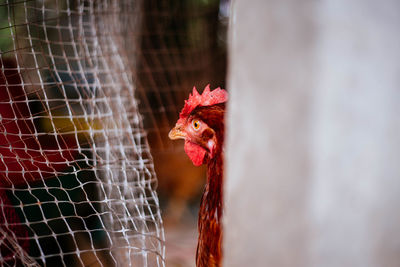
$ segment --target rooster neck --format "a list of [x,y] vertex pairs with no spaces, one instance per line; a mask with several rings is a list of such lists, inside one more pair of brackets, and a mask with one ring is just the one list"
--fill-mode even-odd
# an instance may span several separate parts
[[218,153],[216,157],[210,161],[208,165],[207,176],[207,181],[203,195],[201,205],[207,206],[210,208],[207,212],[213,211],[213,209],[218,208],[218,220],[222,215],[221,211],[222,205],[222,194],[223,172],[223,163],[222,154]]
[[196,260],[197,267],[216,266],[214,267],[220,266],[221,257],[222,255],[221,251],[222,231],[222,201],[223,169],[223,155],[220,150],[213,159],[210,160],[208,164],[207,181],[202,197],[199,215],[198,228],[199,226],[199,237]]

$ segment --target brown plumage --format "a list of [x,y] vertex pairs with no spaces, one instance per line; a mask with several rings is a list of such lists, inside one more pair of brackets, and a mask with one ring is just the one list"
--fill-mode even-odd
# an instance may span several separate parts
[[223,152],[225,103],[227,100],[227,95],[226,91],[218,88],[212,91],[207,87],[201,96],[194,90],[182,111],[179,119],[176,125],[171,131],[169,135],[171,139],[176,139],[180,138],[185,139],[185,151],[195,165],[207,164],[207,180],[200,206],[198,223],[199,235],[196,257],[196,267],[216,267],[221,265],[222,253],[221,245],[222,237],[222,218],[223,208],[222,201],[223,167],[224,157]]

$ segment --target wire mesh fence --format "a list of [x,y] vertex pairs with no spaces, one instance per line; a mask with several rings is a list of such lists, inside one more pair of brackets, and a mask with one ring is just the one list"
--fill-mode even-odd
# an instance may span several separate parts
[[7,266],[27,265],[96,266],[122,265],[131,266],[164,266],[164,236],[157,195],[154,189],[156,178],[150,153],[134,93],[136,89],[124,49],[127,41],[137,38],[134,34],[128,39],[124,38],[124,33],[140,29],[140,1],[55,1],[5,1],[0,7],[3,18],[0,33],[1,63],[0,90],[0,176],[1,180],[0,199],[0,234],[1,264]]

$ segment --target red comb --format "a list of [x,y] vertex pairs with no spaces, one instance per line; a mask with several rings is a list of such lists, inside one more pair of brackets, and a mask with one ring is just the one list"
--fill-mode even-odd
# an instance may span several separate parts
[[201,95],[198,92],[194,86],[193,88],[193,92],[189,96],[188,100],[185,100],[185,104],[180,114],[180,119],[185,119],[196,107],[201,106],[210,106],[212,105],[226,102],[228,99],[228,95],[227,91],[218,87],[212,91],[210,91],[210,85],[207,85]]

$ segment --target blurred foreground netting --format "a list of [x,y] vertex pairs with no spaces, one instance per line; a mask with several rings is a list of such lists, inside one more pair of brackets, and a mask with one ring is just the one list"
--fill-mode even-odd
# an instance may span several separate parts
[[164,234],[157,195],[155,191],[156,177],[150,152],[135,96],[136,86],[128,61],[136,61],[137,52],[127,57],[126,44],[137,38],[140,31],[141,5],[140,1],[8,1],[0,3],[0,119],[0,266],[38,265],[59,266],[164,266]]

